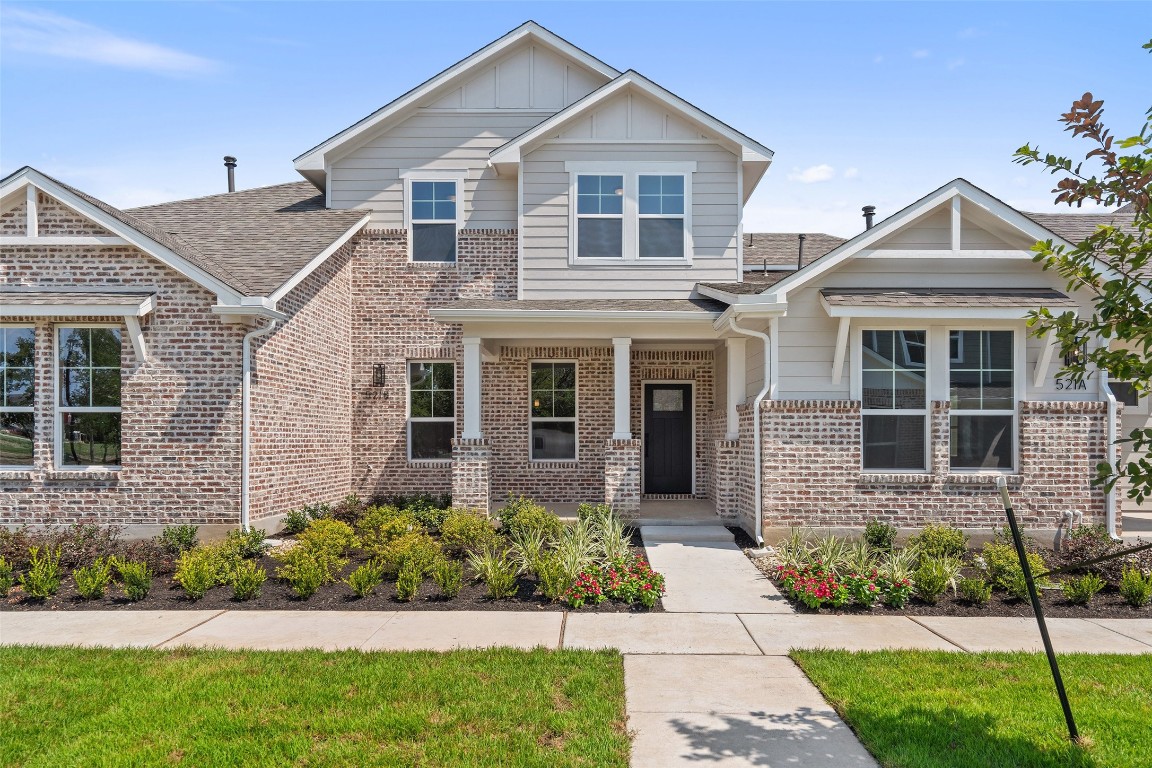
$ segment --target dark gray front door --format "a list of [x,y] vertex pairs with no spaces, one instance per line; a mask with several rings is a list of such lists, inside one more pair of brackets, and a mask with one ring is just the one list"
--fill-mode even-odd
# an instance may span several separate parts
[[654,494],[687,494],[692,492],[692,389],[690,384],[645,384],[644,389],[644,401],[645,417],[643,443],[644,455],[644,492]]

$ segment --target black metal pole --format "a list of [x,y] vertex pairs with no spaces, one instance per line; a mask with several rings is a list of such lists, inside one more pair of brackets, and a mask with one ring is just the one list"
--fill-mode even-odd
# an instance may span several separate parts
[[1078,732],[1063,683],[1058,664],[1047,629],[1041,605],[1027,558],[1024,546],[1011,503],[1005,479],[1000,476],[997,480],[997,487],[1002,499],[1016,550],[1026,583],[1051,671],[1066,721],[1070,738],[1074,743],[1079,741]]

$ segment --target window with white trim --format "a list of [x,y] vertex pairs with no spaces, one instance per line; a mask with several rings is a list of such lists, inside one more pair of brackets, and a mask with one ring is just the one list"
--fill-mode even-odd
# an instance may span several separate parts
[[34,372],[35,330],[31,327],[10,327],[0,326],[0,466],[24,467],[33,465],[34,427]]
[[682,259],[684,255],[685,227],[685,177],[681,175],[657,175],[639,174],[638,179],[638,258],[643,259],[657,258]]
[[118,467],[121,461],[121,331],[119,327],[95,326],[65,326],[57,328],[57,375],[56,440],[57,462],[60,467]]
[[449,460],[452,455],[451,441],[455,435],[455,386],[454,363],[445,361],[409,361],[408,366],[408,434],[409,456],[410,460]]
[[624,177],[620,175],[582,175],[577,176],[577,253],[579,258],[623,258],[623,211]]
[[412,262],[456,262],[458,224],[457,208],[458,202],[458,182],[454,180],[414,180],[409,181],[409,223]]
[[951,402],[950,425],[950,465],[952,470],[989,470],[1012,471],[1014,460],[1016,406],[1015,387],[1015,342],[1013,330],[952,330],[950,334],[949,394]]
[[574,460],[577,456],[577,411],[576,362],[532,362],[530,370],[530,455],[532,460]]
[[862,455],[863,470],[871,471],[922,471],[926,470],[927,403],[926,330],[885,330],[862,330],[861,359]]

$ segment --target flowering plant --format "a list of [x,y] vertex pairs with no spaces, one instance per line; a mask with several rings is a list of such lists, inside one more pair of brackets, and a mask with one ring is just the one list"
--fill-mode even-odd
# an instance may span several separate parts
[[663,575],[653,570],[643,557],[637,556],[629,558],[620,558],[608,564],[599,575],[604,594],[609,598],[622,600],[629,604],[638,602],[647,608],[652,608],[665,590]]
[[845,583],[838,581],[835,575],[818,567],[807,567],[800,569],[778,566],[777,576],[786,592],[792,597],[812,609],[818,609],[824,605],[840,607],[848,603],[852,597]]
[[562,599],[575,609],[582,607],[586,603],[598,604],[606,599],[597,573],[593,572],[582,572],[577,577],[572,585],[564,593]]
[[861,606],[870,607],[875,603],[880,596],[881,591],[876,582],[878,575],[874,568],[869,574],[863,575],[852,573],[844,577],[843,582],[853,603]]
[[910,598],[912,591],[912,582],[906,578],[894,578],[886,575],[878,578],[877,582],[880,592],[882,601],[887,605],[893,608],[902,608]]

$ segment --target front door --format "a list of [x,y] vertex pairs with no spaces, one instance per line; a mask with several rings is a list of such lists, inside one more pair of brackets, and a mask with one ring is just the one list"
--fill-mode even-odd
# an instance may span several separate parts
[[692,388],[690,384],[645,384],[644,389],[644,492],[651,494],[690,494],[692,490]]

